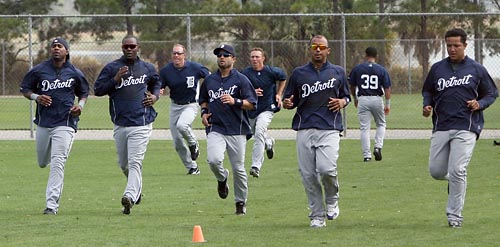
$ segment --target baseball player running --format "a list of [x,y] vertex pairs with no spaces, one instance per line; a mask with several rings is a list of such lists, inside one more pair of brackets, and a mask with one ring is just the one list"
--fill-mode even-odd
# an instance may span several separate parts
[[[340,110],[348,105],[350,98],[347,80],[344,69],[327,61],[327,57],[331,50],[328,46],[328,40],[323,35],[315,35],[310,42],[310,50],[311,62],[294,69],[287,85],[284,96],[283,107],[287,109],[297,108],[292,124],[292,128],[297,131],[296,143],[299,169],[308,200],[310,211],[309,218],[311,219],[310,226],[316,228],[326,226],[325,217],[331,220],[337,218],[339,214],[339,187],[337,173],[337,161],[339,154],[340,133],[343,129],[342,118]],[[325,195],[323,199],[323,189]],[[326,211],[324,203],[326,203]]]
[[445,39],[448,57],[432,65],[422,89],[423,101],[423,116],[428,117],[432,114],[433,130],[431,138],[429,161],[429,168],[430,174],[435,180],[448,180],[448,201],[446,209],[446,214],[448,221],[448,226],[452,228],[461,228],[463,219],[462,212],[464,206],[467,184],[467,168],[472,156],[474,147],[484,125],[483,110],[493,104],[498,95],[498,91],[493,80],[484,66],[465,55],[467,33],[461,29],[451,29],[445,33]]
[[281,68],[264,65],[266,57],[263,48],[253,48],[250,53],[250,60],[253,66],[243,69],[242,73],[248,77],[255,89],[258,99],[256,110],[248,111],[249,119],[254,135],[254,140],[252,155],[252,165],[250,171],[251,176],[258,178],[263,164],[265,150],[269,159],[273,159],[275,138],[270,137],[267,132],[268,127],[272,120],[275,112],[279,111],[282,105],[281,97],[283,93],[286,82],[286,74]]
[[[162,89],[168,86],[170,90],[171,105],[170,106],[170,131],[172,136],[175,149],[186,169],[188,175],[198,175],[200,172],[196,160],[200,154],[198,142],[191,126],[198,112],[199,107],[197,103],[199,92],[199,80],[210,74],[209,69],[198,63],[186,60],[186,50],[184,46],[180,44],[175,44],[172,49],[171,56],[172,61],[160,70],[160,77],[162,81]],[[184,143],[187,142],[188,146]]]
[[250,110],[254,109],[257,102],[257,96],[255,90],[247,77],[233,68],[234,63],[236,60],[234,48],[229,45],[221,45],[212,52],[217,56],[218,71],[206,77],[204,82],[201,87],[199,101],[201,108],[202,124],[206,126],[207,138],[207,161],[218,182],[218,193],[220,198],[225,199],[228,195],[229,191],[227,181],[229,175],[229,171],[223,167],[224,154],[226,150],[232,167],[233,173],[234,197],[236,205],[236,210],[235,214],[243,216],[246,212],[246,206],[248,190],[247,177],[244,165],[245,158],[246,136],[251,134],[251,130],[246,110]]
[[122,51],[124,55],[120,58],[106,65],[102,70],[96,81],[94,90],[96,96],[109,95],[109,108],[111,119],[114,124],[114,136],[118,158],[118,163],[122,171],[127,178],[127,184],[121,202],[123,207],[122,213],[129,214],[132,206],[141,202],[142,194],[142,164],[152,130],[152,125],[157,115],[153,105],[159,97],[161,82],[154,66],[140,59],[137,54],[140,48],[138,40],[135,36],[129,35],[122,39]]
[[[89,85],[82,72],[70,63],[69,44],[63,38],[57,38],[52,41],[50,50],[51,58],[30,69],[21,82],[20,91],[26,98],[36,101],[37,106],[34,122],[37,126],[36,133],[36,145],[38,165],[43,168],[50,164],[50,169],[46,192],[46,207],[42,214],[56,215],[59,208],[59,203],[63,188],[65,164],[68,158],[77,129],[77,124],[89,93]],[[74,105],[76,95],[78,99],[78,105]]]
[[[377,50],[373,47],[368,47],[365,51],[365,62],[358,65],[353,68],[348,78],[350,85],[350,91],[355,100],[354,101],[355,105],[358,109],[358,117],[360,125],[362,151],[363,155],[363,161],[367,162],[371,160],[370,145],[370,132],[371,118],[373,117],[377,127],[374,142],[374,154],[376,162],[382,160],[382,152],[383,144],[386,128],[386,122],[385,115],[389,114],[390,109],[391,87],[391,82],[390,77],[386,69],[375,62],[377,55]],[[385,106],[382,98],[385,94]]]

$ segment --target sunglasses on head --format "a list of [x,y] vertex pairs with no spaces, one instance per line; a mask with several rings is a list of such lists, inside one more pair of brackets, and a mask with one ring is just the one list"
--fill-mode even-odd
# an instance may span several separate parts
[[221,56],[222,58],[222,56],[227,58],[228,57],[233,56],[229,53],[218,53],[220,54],[215,55],[220,58]]
[[319,48],[320,50],[324,50],[328,48],[326,45],[320,44],[312,44],[311,47],[312,50],[317,50]]
[[129,49],[134,49],[138,46],[135,44],[126,44],[122,45],[122,48],[126,50]]

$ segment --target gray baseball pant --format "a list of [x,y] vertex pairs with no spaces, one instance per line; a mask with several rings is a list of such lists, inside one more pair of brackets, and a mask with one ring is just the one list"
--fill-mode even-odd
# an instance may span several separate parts
[[464,130],[450,130],[446,131],[438,131],[432,132],[429,161],[429,168],[430,174],[434,179],[441,180],[448,180],[449,186],[449,192],[446,212],[448,220],[461,221],[463,218],[461,213],[464,206],[467,184],[467,168],[471,159],[476,141],[476,134],[472,132]]
[[218,181],[223,181],[228,178],[228,174],[223,166],[224,154],[226,150],[232,167],[233,175],[234,198],[236,202],[246,202],[248,191],[247,176],[244,165],[245,157],[246,139],[246,135],[225,135],[215,132],[210,132],[207,136],[207,160],[211,170]]
[[[339,131],[335,130],[304,129],[297,132],[296,140],[299,170],[308,200],[309,206],[311,211],[309,215],[310,219],[317,219],[324,220],[326,212],[324,204],[331,205],[335,204],[339,199],[339,187],[337,175],[337,160],[339,156],[339,146],[340,140]],[[323,199],[323,189],[325,194]]]
[[57,211],[59,207],[59,200],[62,194],[64,179],[64,174],[65,164],[71,150],[75,135],[75,131],[72,127],[62,126],[48,128],[37,126],[36,135],[36,140],[37,158],[39,166],[43,168],[50,164],[50,171],[46,191],[46,207]]
[[139,198],[142,192],[142,161],[143,161],[152,131],[152,123],[144,126],[121,126],[115,125],[113,137],[114,137],[117,151],[119,166],[127,178],[127,184],[123,195],[131,199],[135,203]]
[[261,113],[255,118],[250,118],[249,120],[253,130],[254,136],[254,142],[252,152],[252,167],[257,167],[260,171],[263,164],[264,158],[264,154],[266,143],[270,144],[272,141],[268,135],[267,131],[270,124],[274,116],[274,112],[269,111],[265,111]]
[[384,108],[383,98],[380,96],[360,96],[358,99],[358,116],[360,124],[360,131],[362,150],[364,158],[371,158],[370,139],[371,120],[373,115],[376,126],[376,133],[374,139],[374,148],[382,148],[385,134],[386,130],[386,121],[385,117]]
[[170,107],[170,131],[173,139],[173,143],[174,147],[186,169],[194,168],[198,167],[197,163],[191,159],[191,154],[189,149],[185,142],[186,141],[189,146],[197,144],[197,140],[195,135],[192,129],[192,123],[197,116],[199,107],[197,103],[193,103],[184,105],[180,105],[176,104],[172,101]]

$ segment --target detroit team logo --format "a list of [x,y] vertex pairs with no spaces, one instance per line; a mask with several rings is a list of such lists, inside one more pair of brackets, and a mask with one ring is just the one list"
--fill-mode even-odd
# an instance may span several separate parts
[[186,79],[187,88],[193,88],[195,84],[195,77],[193,76],[187,76]]
[[454,76],[453,76],[450,78],[449,79],[439,78],[437,82],[437,86],[436,90],[439,91],[441,91],[447,88],[454,87],[462,85],[466,85],[471,83],[470,79],[472,76],[473,75],[469,74],[460,79]]
[[212,102],[219,98],[223,95],[225,94],[234,95],[236,91],[237,86],[235,85],[233,85],[233,86],[229,88],[224,90],[222,87],[220,88],[216,91],[212,90],[208,90],[209,100],[209,102]]
[[324,90],[330,89],[335,87],[335,83],[336,79],[335,78],[331,78],[326,82],[317,81],[313,84],[312,85],[308,84],[303,84],[302,87],[302,98],[308,97],[311,94],[317,93]]
[[139,84],[143,84],[146,82],[145,78],[147,77],[145,74],[137,78],[132,77],[134,76],[128,76],[130,77],[126,78],[127,79],[121,78],[121,82],[120,84],[115,86],[116,89],[122,88],[123,87],[135,85]]
[[52,82],[51,82],[47,80],[43,80],[41,83],[41,91],[47,92],[46,91],[58,89],[63,88],[70,88],[75,80],[72,78],[69,79],[65,81],[62,81],[58,79],[57,79]]

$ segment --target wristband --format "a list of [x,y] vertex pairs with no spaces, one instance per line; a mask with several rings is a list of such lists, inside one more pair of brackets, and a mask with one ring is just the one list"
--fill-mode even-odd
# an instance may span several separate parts
[[234,106],[241,108],[242,104],[243,106],[243,102],[242,100],[238,98],[234,98]]
[[33,92],[30,96],[31,101],[32,100],[33,100],[37,101],[35,100],[40,96],[38,94],[34,93]]
[[390,99],[386,99],[385,104],[387,107],[390,107]]
[[84,100],[80,100],[78,104],[82,110],[83,110],[85,103],[85,101]]
[[204,107],[205,108],[201,108],[201,118],[204,114],[208,114],[209,112],[208,108]]

